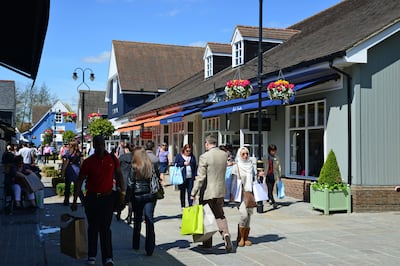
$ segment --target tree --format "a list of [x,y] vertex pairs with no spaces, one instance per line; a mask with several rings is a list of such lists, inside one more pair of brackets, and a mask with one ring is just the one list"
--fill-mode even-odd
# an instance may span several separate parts
[[68,130],[64,132],[63,137],[63,141],[64,143],[68,143],[75,140],[76,135],[72,130]]
[[57,99],[57,97],[50,94],[48,87],[43,83],[40,88],[33,86],[30,84],[26,84],[25,89],[22,89],[19,87],[16,88],[16,124],[21,133],[25,131],[23,127],[24,123],[28,122],[31,123],[32,121],[32,105],[52,105]]
[[106,119],[102,118],[98,118],[90,123],[88,129],[91,136],[94,137],[99,135],[103,135],[105,137],[110,137],[115,131],[115,129],[111,122],[110,122]]

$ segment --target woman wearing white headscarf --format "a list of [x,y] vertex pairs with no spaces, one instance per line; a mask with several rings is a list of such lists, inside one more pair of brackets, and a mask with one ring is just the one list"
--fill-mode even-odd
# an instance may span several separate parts
[[[249,155],[249,151],[246,147],[242,147],[238,149],[235,161],[237,163],[233,166],[232,171],[233,178],[241,181],[243,191],[252,191],[252,184],[256,177],[256,167],[250,159]],[[244,201],[243,196],[241,202],[239,206],[240,219],[238,227],[238,235],[237,242],[239,247],[249,246],[253,243],[248,239],[250,228],[250,218],[253,213],[253,208],[247,208]]]

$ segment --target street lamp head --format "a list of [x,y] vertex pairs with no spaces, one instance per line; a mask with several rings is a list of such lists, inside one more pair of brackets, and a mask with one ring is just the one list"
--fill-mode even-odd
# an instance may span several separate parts
[[73,72],[73,74],[72,78],[75,80],[79,79],[78,78],[77,72]]
[[95,78],[95,77],[94,73],[91,73],[89,78],[92,82]]

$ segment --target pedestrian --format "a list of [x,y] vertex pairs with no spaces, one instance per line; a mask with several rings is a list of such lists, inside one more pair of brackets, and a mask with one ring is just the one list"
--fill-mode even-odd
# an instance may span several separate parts
[[[121,167],[121,171],[124,179],[124,184],[127,186],[128,182],[128,177],[131,167],[133,155],[132,153],[133,149],[133,145],[129,143],[126,143],[124,148],[124,152],[119,158],[120,163]],[[131,225],[132,215],[132,206],[130,200],[130,195],[131,195],[129,187],[127,187],[126,188],[126,201],[128,204],[128,215],[126,219],[127,223]],[[117,220],[120,220],[122,210],[118,210],[116,216]]]
[[[64,199],[63,206],[69,206],[70,202],[69,202],[71,187],[72,182],[75,186],[80,171],[80,167],[83,160],[83,156],[80,150],[77,142],[71,141],[68,146],[68,149],[65,150],[62,159],[63,165],[62,163],[62,168],[61,173],[65,180]],[[80,195],[81,200],[83,195]]]
[[180,192],[180,201],[182,210],[186,206],[185,202],[185,198],[188,197],[188,205],[191,206],[193,205],[193,201],[191,198],[191,194],[193,187],[194,182],[194,178],[197,172],[197,164],[195,156],[192,153],[192,148],[189,144],[185,144],[181,150],[181,153],[177,154],[176,159],[175,157],[174,165],[178,166],[178,167],[182,168],[182,174],[184,181],[182,185],[178,185]]
[[48,146],[50,145],[46,143],[44,148],[43,150],[45,158],[44,164],[50,163],[49,162],[49,158],[52,152],[52,150],[50,146]]
[[22,147],[19,151],[19,153],[22,157],[23,158],[23,162],[24,166],[28,169],[31,169],[31,167],[34,163],[34,155],[31,148],[28,147],[28,144],[24,143],[22,143]]
[[281,179],[281,167],[279,159],[277,155],[276,154],[277,150],[277,146],[274,144],[270,144],[268,147],[268,157],[266,167],[266,182],[270,204],[274,207],[272,208],[277,208],[277,205],[273,195],[273,191],[275,186],[275,182]]
[[119,145],[116,149],[116,154],[117,158],[118,158],[125,153],[125,146],[126,144],[124,140],[121,140],[120,144]]
[[113,215],[114,198],[113,193],[113,180],[114,172],[117,176],[117,185],[121,191],[121,196],[120,201],[123,202],[125,198],[125,186],[120,167],[119,160],[115,158],[105,150],[105,141],[103,136],[99,135],[93,138],[93,144],[95,149],[95,153],[83,161],[77,182],[74,188],[74,193],[73,202],[71,206],[72,211],[77,211],[77,199],[81,190],[82,182],[86,179],[86,195],[84,201],[84,206],[88,224],[87,234],[88,236],[88,257],[87,264],[94,265],[96,260],[97,252],[97,244],[98,236],[100,236],[100,244],[101,248],[102,264],[108,266],[114,265],[113,256],[111,224]]
[[132,249],[138,250],[140,246],[141,228],[144,216],[146,229],[145,244],[145,249],[148,256],[152,256],[155,246],[155,237],[153,213],[154,213],[155,198],[150,189],[150,183],[153,171],[153,164],[144,148],[136,147],[133,153],[132,170],[129,179],[129,183],[132,193],[132,203],[134,216],[134,220],[132,242]]
[[[252,192],[252,185],[254,180],[258,179],[256,165],[252,161],[249,156],[249,150],[245,147],[241,147],[237,152],[236,158],[235,160],[236,162],[232,169],[232,176],[236,183],[239,179],[242,186],[242,190]],[[238,233],[237,242],[239,247],[249,246],[253,243],[248,239],[248,237],[250,230],[250,224],[251,216],[253,213],[253,208],[247,208],[242,196],[242,199],[239,206],[240,219],[238,226]],[[264,174],[261,171],[260,174]]]
[[[214,136],[210,135],[206,137],[205,144],[206,152],[199,157],[198,169],[191,196],[193,200],[199,193],[199,202],[203,205],[209,204],[210,207],[216,219],[217,225],[225,243],[225,248],[227,252],[232,252],[232,244],[227,221],[223,209],[226,190],[225,176],[228,154],[217,147],[217,140]],[[208,249],[212,248],[212,237],[205,241],[198,247]]]
[[165,173],[167,172],[170,159],[169,161],[169,157],[170,155],[169,153],[167,143],[164,142],[158,150],[156,155],[159,159],[159,165],[160,179],[163,186],[165,186],[166,185],[165,180]]

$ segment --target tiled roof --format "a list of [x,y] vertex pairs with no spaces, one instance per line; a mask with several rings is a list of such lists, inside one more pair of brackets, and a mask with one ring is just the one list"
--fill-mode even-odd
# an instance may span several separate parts
[[[263,58],[263,76],[276,75],[279,70],[287,71],[292,68],[310,65],[344,56],[348,49],[382,31],[392,24],[400,22],[400,1],[386,0],[345,0],[336,5],[311,17],[291,26],[290,29],[301,31],[287,41],[264,53]],[[159,110],[170,105],[176,105],[189,100],[207,96],[212,91],[224,88],[226,81],[233,78],[238,68],[229,68],[217,73],[210,79],[204,80],[203,73],[198,74],[179,84],[170,91],[134,110],[130,115],[137,115],[155,110]],[[257,75],[257,58],[254,58],[240,68],[242,79],[254,79]]]
[[189,77],[202,70],[204,67],[203,59],[204,51],[204,47],[197,47],[159,44],[121,41],[113,40],[113,45],[116,58],[119,79],[122,91],[139,91],[156,92],[160,89],[169,89],[181,81]]
[[47,112],[49,111],[52,106],[50,105],[41,105],[39,106],[32,106],[32,125],[35,125],[46,113]]
[[213,53],[218,53],[229,54],[231,57],[232,51],[232,46],[230,44],[218,43],[212,42],[208,42],[207,45]]
[[14,81],[6,80],[0,80],[0,110],[10,110],[14,112],[16,107],[16,102],[15,98],[16,94],[15,82]]
[[[262,37],[264,38],[281,40],[285,41],[289,39],[294,35],[300,31],[293,29],[289,29],[267,28],[263,28],[262,33]],[[253,38],[258,38],[259,34],[259,27],[237,25],[236,27],[244,38],[248,37]]]

